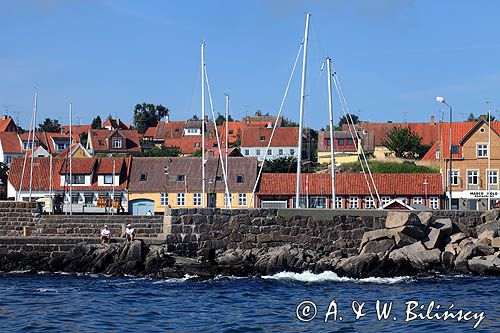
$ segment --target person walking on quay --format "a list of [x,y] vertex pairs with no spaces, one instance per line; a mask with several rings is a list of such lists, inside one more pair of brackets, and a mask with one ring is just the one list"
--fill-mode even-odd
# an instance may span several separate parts
[[125,231],[125,236],[127,241],[129,242],[135,240],[135,229],[130,225],[132,224],[127,224]]
[[104,225],[104,227],[101,231],[100,236],[101,234],[101,243],[110,243],[111,231],[108,227],[108,225]]

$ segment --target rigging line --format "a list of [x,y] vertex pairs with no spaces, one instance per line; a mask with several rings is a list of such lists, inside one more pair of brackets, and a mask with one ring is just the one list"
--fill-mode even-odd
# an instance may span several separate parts
[[[215,114],[212,97],[206,67],[204,64],[205,80],[207,85],[207,89],[209,98],[211,112],[212,114],[213,120],[216,136],[217,143],[217,147],[219,151],[219,159],[222,166],[224,165],[224,161],[223,160],[219,136],[215,118]],[[230,198],[230,194],[228,186],[227,179],[226,171],[224,167],[222,167],[222,169],[224,180],[226,193],[230,206],[231,210],[232,208],[232,198]],[[201,158],[205,159],[205,155]],[[203,123],[206,120],[202,119]]]
[[[377,186],[374,180],[372,172],[367,160],[362,143],[359,147],[362,153],[362,155],[366,164],[370,178],[373,184],[375,192],[376,193],[379,204],[380,204],[380,197]],[[340,91],[342,95],[342,99],[343,99],[348,111],[348,114],[351,120],[351,123],[353,123],[351,115],[348,108],[347,102],[338,78],[338,74],[334,71],[337,82],[339,86]],[[361,139],[360,138],[357,131],[354,131],[358,139],[359,140]],[[354,124],[352,124],[353,126],[354,128]]]
[[304,42],[302,41],[296,56],[292,70],[287,83],[283,98],[282,99],[277,116],[276,117],[272,132],[267,146],[264,155],[264,160],[263,160],[258,173],[247,208],[250,208],[250,205],[254,198],[256,189],[260,180],[265,162],[267,157],[267,153],[270,147],[278,122],[280,116],[283,110],[284,105],[290,86],[291,82],[297,66],[300,55],[304,45]]
[[[347,122],[349,131],[351,135],[353,142],[355,142],[354,134],[353,133],[353,129],[355,132],[355,129],[353,125],[351,129],[351,124],[352,118],[347,117],[346,110],[346,106],[344,105],[344,101],[340,98],[341,106]],[[362,170],[370,195],[370,196],[374,201],[373,191],[372,191],[370,183],[366,174],[365,168],[362,159],[358,156],[359,161],[360,159],[360,163]],[[333,80],[337,93],[340,97],[340,91],[338,85],[338,83],[334,74],[332,74]]]
[[192,92],[191,97],[188,103],[188,107],[187,111],[188,111],[190,115],[191,113],[193,101],[195,98],[195,90],[198,83],[199,76],[199,72],[198,67],[197,65],[194,75],[195,77],[193,81]]
[[[19,197],[20,197],[24,180],[24,178],[26,166],[28,154],[29,146],[30,141],[33,134],[32,130],[34,121],[34,111],[33,109],[32,116],[30,122],[30,124],[28,136],[28,144],[25,154],[23,165],[21,178],[19,192],[16,200],[19,201]],[[21,139],[21,143],[22,145],[22,141]]]

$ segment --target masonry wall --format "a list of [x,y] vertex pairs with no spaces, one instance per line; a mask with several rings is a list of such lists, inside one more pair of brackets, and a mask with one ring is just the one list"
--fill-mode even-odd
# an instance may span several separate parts
[[[165,229],[169,251],[182,255],[196,255],[201,250],[247,249],[278,246],[291,243],[319,251],[331,252],[339,250],[348,255],[357,253],[364,232],[384,228],[387,211],[369,210],[330,210],[260,209],[238,210],[200,209],[172,209],[166,211],[165,222]],[[461,226],[474,232],[475,226],[481,223],[480,216],[482,212],[474,211],[435,211],[433,218],[443,218],[448,217]]]

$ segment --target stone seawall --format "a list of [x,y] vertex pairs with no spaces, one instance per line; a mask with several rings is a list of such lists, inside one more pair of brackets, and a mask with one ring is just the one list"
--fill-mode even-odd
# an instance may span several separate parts
[[[368,210],[339,210],[335,211],[327,210],[266,209],[232,210],[210,209],[171,209],[166,211],[164,227],[167,235],[168,250],[179,255],[196,256],[200,251],[211,250],[270,248],[290,244],[295,244],[305,249],[309,249],[319,252],[327,252],[341,251],[347,256],[357,254],[364,232],[384,228],[388,211]],[[471,230],[471,235],[475,235],[475,227],[483,222],[479,211],[433,211],[432,219],[449,218],[458,225]]]

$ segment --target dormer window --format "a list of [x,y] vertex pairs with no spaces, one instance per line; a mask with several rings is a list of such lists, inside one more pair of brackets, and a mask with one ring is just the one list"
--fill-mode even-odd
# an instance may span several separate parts
[[23,141],[23,150],[27,150],[32,149],[32,142],[28,141]]
[[141,173],[139,179],[139,181],[143,181],[141,182],[147,181],[147,173]]
[[177,175],[177,181],[184,181],[185,179],[185,175]]
[[122,148],[122,140],[120,139],[114,139],[113,142],[113,148],[119,149]]
[[105,175],[104,176],[104,184],[108,185],[113,184],[113,175],[107,175],[109,174]]
[[62,151],[66,148],[66,144],[62,143],[57,143],[57,149],[58,151]]
[[85,184],[85,175],[72,175],[71,184]]
[[237,175],[236,178],[236,183],[243,183],[244,181],[244,175]]
[[265,136],[260,136],[260,141],[265,141]]
[[98,140],[98,145],[103,145],[103,140]]
[[233,134],[233,130],[229,130],[228,132],[229,134]]

